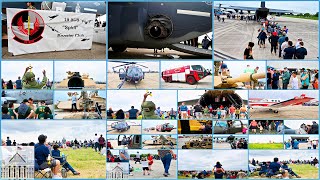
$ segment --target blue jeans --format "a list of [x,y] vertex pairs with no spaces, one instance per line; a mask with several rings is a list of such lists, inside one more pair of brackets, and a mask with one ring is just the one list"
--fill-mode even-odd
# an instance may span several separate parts
[[165,173],[169,173],[168,170],[169,172],[170,165],[172,158],[171,154],[168,154],[166,155],[162,158],[161,159],[162,162],[165,170]]
[[97,142],[95,142],[95,147],[94,145],[95,149],[96,153],[99,147],[99,143]]
[[62,166],[66,169],[69,169],[72,173],[76,172],[71,165],[67,162]]

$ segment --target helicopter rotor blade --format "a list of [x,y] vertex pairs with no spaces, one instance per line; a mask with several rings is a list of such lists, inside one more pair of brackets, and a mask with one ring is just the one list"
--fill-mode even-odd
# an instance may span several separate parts
[[121,66],[131,65],[129,64],[123,64],[121,65],[115,66],[112,68],[123,67]]
[[135,65],[147,68],[149,68],[149,67],[139,64],[135,64]]

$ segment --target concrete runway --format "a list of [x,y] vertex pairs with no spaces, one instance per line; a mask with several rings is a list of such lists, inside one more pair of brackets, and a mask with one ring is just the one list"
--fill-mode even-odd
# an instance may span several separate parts
[[225,142],[220,142],[222,143],[213,143],[213,149],[231,149],[231,145],[230,144]]
[[250,109],[249,112],[251,119],[318,119],[319,106],[302,106],[296,105],[298,106],[288,106],[281,108],[278,109],[279,113],[274,113],[273,111],[269,111],[268,108],[259,109],[259,108]]
[[179,59],[210,59],[212,58],[203,57],[185,53],[173,50],[171,50],[167,48],[164,49],[164,52],[161,52],[161,50],[158,50],[158,53],[154,54],[154,50],[152,49],[147,49],[139,48],[141,49],[135,48],[126,48],[128,49],[124,52],[120,53],[116,53],[111,50],[111,47],[108,52],[108,58],[111,59],[172,59],[171,55],[179,56]]
[[142,165],[138,163],[139,164],[135,164],[133,160],[130,160],[130,166],[134,168],[134,171],[132,172],[132,176],[128,177],[131,179],[176,179],[177,177],[177,162],[176,160],[172,160],[170,164],[170,167],[169,171],[170,175],[168,177],[164,177],[163,175],[164,171],[164,168],[162,163],[161,160],[153,160],[154,162],[152,166],[151,167],[152,171],[150,171],[150,175],[143,175],[142,169]]
[[167,132],[166,130],[166,132],[162,132],[154,130],[151,130],[147,131],[143,129],[143,131],[142,129],[143,134],[150,134],[155,135],[153,134],[166,135],[173,134],[177,134],[177,129],[173,129],[171,132]]
[[212,81],[212,77],[214,76],[208,76],[203,79],[200,80],[200,81],[193,85],[191,85],[185,82],[178,82],[166,83],[161,77],[161,88],[168,89],[213,89]]
[[[159,81],[159,73],[145,73],[145,79],[136,84],[129,82],[125,82],[122,87],[121,89],[159,89],[160,84]],[[117,73],[108,73],[108,89],[117,89],[117,86],[122,82],[119,78],[119,74]]]
[[42,53],[26,54],[22,55],[12,56],[12,54],[8,52],[8,47],[2,47],[2,58],[5,59],[33,59],[31,60],[40,59],[90,59],[94,59],[105,60],[106,58],[106,45],[104,44],[93,43],[92,49],[90,50],[73,50],[67,51],[47,52]]
[[[214,24],[214,60],[233,59],[243,59],[243,53],[249,42],[251,41],[255,43],[253,50],[253,56],[255,60],[279,60],[278,55],[271,54],[270,49],[271,48],[270,43],[266,39],[266,48],[259,48],[257,36],[258,36],[258,30],[261,26],[256,22],[249,21],[248,24],[244,21],[226,19],[225,23],[219,22],[215,17]],[[319,44],[318,43],[318,21],[314,20],[310,20],[294,18],[284,17],[276,17],[274,22],[278,22],[282,26],[286,25],[289,30],[288,33],[289,40],[293,40],[293,44],[296,44],[298,38],[302,38],[304,45],[308,52],[308,54],[305,59],[312,60],[317,60]]]
[[125,135],[130,134],[141,134],[141,125],[139,126],[130,126],[130,129],[126,131],[120,132],[116,130],[111,128],[111,124],[110,127],[108,124],[107,129],[107,134],[121,134]]

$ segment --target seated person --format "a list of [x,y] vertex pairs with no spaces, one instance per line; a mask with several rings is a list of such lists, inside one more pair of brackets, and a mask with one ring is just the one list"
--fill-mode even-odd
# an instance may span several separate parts
[[41,105],[37,108],[35,112],[36,114],[36,119],[53,119],[53,116],[50,108],[46,106],[45,101],[41,101]]
[[270,177],[278,173],[279,173],[280,168],[281,166],[278,161],[280,160],[278,158],[274,158],[274,162],[271,162],[269,166],[269,172],[267,173],[267,177]]
[[24,99],[22,103],[21,102],[20,106],[15,109],[15,111],[18,115],[18,119],[30,119],[32,116],[33,118],[34,112],[30,107],[30,106],[27,105],[28,101],[27,99]]
[[47,146],[45,146],[47,136],[46,136],[42,134],[38,137],[39,143],[35,145],[35,150],[34,148],[35,154],[35,159],[37,159],[37,164],[38,164],[40,168],[38,169],[42,170],[47,168],[51,168],[54,175],[53,174],[53,179],[62,179],[61,174],[58,174],[60,167],[60,161],[52,158],[48,158],[48,157],[50,154],[50,152]]
[[261,169],[259,172],[259,176],[261,176],[263,174],[267,174],[269,170],[268,167],[267,163],[266,162],[262,162]]
[[18,114],[14,111],[14,105],[11,101],[9,104],[9,108],[8,111],[9,109],[9,113],[11,117],[11,119],[17,119]]
[[80,175],[80,173],[74,170],[72,166],[64,159],[62,159],[64,158],[60,156],[60,150],[58,148],[60,147],[56,144],[54,145],[53,146],[53,150],[51,152],[52,156],[60,161],[61,164],[63,164],[63,167],[68,170],[69,170],[75,175]]
[[11,119],[11,117],[9,113],[8,115],[9,111],[8,108],[3,106],[2,109],[2,119]]
[[300,176],[295,173],[292,169],[288,167],[287,163],[283,163],[281,167],[282,169],[287,170],[290,175],[295,176],[298,178],[302,178]]

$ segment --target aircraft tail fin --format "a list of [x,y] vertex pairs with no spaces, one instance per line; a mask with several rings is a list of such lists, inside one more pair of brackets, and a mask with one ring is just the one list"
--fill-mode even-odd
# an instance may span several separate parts
[[261,1],[261,5],[260,6],[261,8],[265,8],[265,1]]

